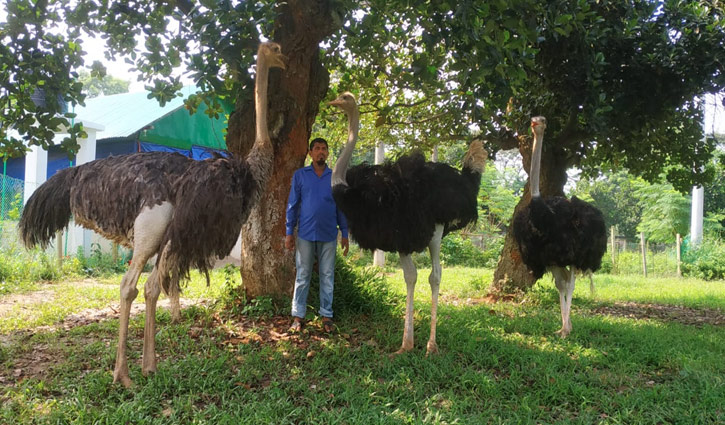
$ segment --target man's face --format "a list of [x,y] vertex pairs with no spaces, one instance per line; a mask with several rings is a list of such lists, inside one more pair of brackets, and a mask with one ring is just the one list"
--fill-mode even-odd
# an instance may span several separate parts
[[313,162],[320,166],[324,165],[329,154],[328,147],[323,143],[315,143],[312,148],[309,152],[310,157],[311,157]]

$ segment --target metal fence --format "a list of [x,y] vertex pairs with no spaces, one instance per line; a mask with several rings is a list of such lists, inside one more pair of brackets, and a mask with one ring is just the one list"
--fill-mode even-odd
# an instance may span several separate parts
[[13,178],[3,174],[0,181],[0,246],[5,247],[13,246],[18,243],[17,224],[23,209],[24,185],[23,180]]

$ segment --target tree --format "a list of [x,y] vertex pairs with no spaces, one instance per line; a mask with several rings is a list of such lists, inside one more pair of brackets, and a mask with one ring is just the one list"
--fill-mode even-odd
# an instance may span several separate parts
[[663,183],[643,184],[636,190],[636,194],[639,198],[642,208],[642,218],[636,230],[645,233],[649,241],[664,243],[675,243],[676,234],[684,235],[688,234],[690,222],[690,210],[691,200],[676,191],[671,184]]
[[109,75],[105,75],[102,77],[94,77],[87,71],[81,69],[78,73],[78,79],[83,85],[83,91],[88,98],[111,95],[115,94],[128,93],[130,82],[128,81],[113,77]]
[[[31,128],[38,111],[29,105],[26,92],[42,81],[69,102],[82,102],[81,86],[72,74],[80,67],[81,32],[106,35],[109,56],[123,56],[136,66],[151,95],[163,103],[174,97],[181,85],[177,70],[183,65],[204,92],[188,101],[189,108],[203,101],[220,114],[215,96],[236,101],[236,111],[229,117],[228,147],[237,154],[246,154],[253,136],[250,66],[255,43],[263,35],[281,43],[291,62],[288,71],[271,77],[270,119],[276,144],[275,169],[265,196],[245,227],[243,277],[249,295],[289,292],[292,280],[291,255],[283,251],[284,203],[293,169],[302,164],[318,106],[330,86],[332,96],[342,89],[353,89],[363,100],[361,109],[375,119],[373,133],[388,145],[403,150],[413,146],[429,148],[471,138],[476,128],[487,138],[489,151],[519,148],[526,170],[529,159],[528,117],[533,114],[545,114],[549,119],[541,182],[543,196],[562,194],[567,168],[577,166],[590,176],[602,169],[624,166],[652,181],[667,167],[668,178],[678,188],[707,180],[707,173],[694,172],[711,156],[713,142],[701,139],[697,95],[723,89],[724,32],[722,4],[706,1],[689,2],[636,0],[630,2],[513,0],[509,2],[422,2],[371,0],[362,4],[346,0],[228,2],[182,0],[162,2],[80,0],[72,3],[48,0],[29,6],[21,0],[7,2],[8,20],[1,30],[3,129],[12,122],[30,143],[47,145],[47,129],[56,127],[53,105],[37,131]],[[495,279],[499,290],[529,286],[532,280],[516,256],[514,243],[508,237]],[[62,32],[49,30],[53,23],[64,20],[68,28]],[[517,208],[527,202],[527,188]]]
[[646,183],[624,171],[613,173],[604,173],[599,179],[580,179],[573,194],[590,203],[603,212],[606,223],[610,226],[616,226],[620,235],[624,235],[630,241],[638,240],[638,232],[637,227],[641,220],[643,207],[636,191]]

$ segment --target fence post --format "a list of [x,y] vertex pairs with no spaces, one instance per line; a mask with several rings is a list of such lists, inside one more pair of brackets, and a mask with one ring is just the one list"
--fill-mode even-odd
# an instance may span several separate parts
[[676,249],[677,269],[677,277],[681,277],[681,236],[678,232],[678,234],[676,234]]
[[611,226],[610,229],[611,245],[611,249],[612,263],[613,269],[616,265],[616,257],[615,253],[616,249],[615,234],[615,226]]
[[647,277],[647,268],[646,253],[646,249],[644,233],[642,231],[640,234],[640,241],[642,257],[642,263],[643,273],[644,277]]
[[63,239],[63,231],[59,229],[56,233],[56,246],[57,256],[58,268],[62,267],[63,255],[62,241]]

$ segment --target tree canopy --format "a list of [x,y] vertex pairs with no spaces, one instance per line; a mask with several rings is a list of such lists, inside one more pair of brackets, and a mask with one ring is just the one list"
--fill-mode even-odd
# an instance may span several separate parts
[[[239,108],[251,104],[253,54],[257,43],[265,37],[280,41],[292,56],[304,50],[307,56],[292,61],[285,75],[306,75],[293,87],[284,87],[271,106],[286,124],[281,134],[299,139],[310,135],[291,131],[295,117],[314,117],[326,92],[330,99],[343,89],[358,93],[369,141],[380,140],[402,149],[453,143],[481,134],[491,152],[518,147],[526,169],[529,160],[528,129],[531,115],[544,115],[549,119],[541,169],[541,189],[544,196],[563,194],[567,168],[575,166],[591,177],[603,170],[624,168],[652,182],[663,173],[680,192],[713,178],[713,167],[706,167],[716,143],[702,134],[701,96],[725,89],[725,33],[724,4],[718,1],[644,0],[618,1],[582,0],[437,1],[370,0],[362,3],[345,0],[232,1],[182,0],[159,2],[110,0],[106,1],[7,0],[7,18],[0,26],[0,141],[3,151],[24,150],[24,143],[48,146],[58,125],[67,124],[70,115],[58,116],[61,101],[82,104],[84,97],[77,72],[82,68],[83,34],[99,35],[106,40],[106,57],[130,61],[149,91],[162,104],[175,97],[182,86],[181,72],[192,78],[203,93],[187,102],[192,109],[202,101],[221,113],[215,98],[227,98]],[[282,166],[276,185],[288,184],[286,176],[305,154],[296,143],[280,147]],[[251,127],[230,116],[227,146],[241,154],[246,151],[235,140]],[[74,127],[63,146],[72,151],[81,126]],[[32,98],[38,88],[45,90],[47,102],[39,107]],[[92,64],[91,75],[103,75],[102,64]],[[510,240],[502,261],[514,258]]]
[[[331,1],[340,20],[339,28],[325,41],[323,62],[333,73],[333,90],[352,89],[361,94],[363,113],[374,114],[379,137],[408,146],[426,146],[470,137],[472,131],[483,131],[493,150],[515,147],[533,113],[549,117],[549,135],[566,154],[567,166],[577,165],[591,175],[601,168],[622,166],[652,181],[665,169],[669,180],[680,189],[713,177],[699,168],[712,153],[713,143],[702,138],[698,95],[721,90],[725,84],[723,69],[725,30],[722,4],[710,1],[646,1],[614,2],[593,0],[540,2],[521,0],[502,2],[419,2],[374,0],[366,3]],[[60,123],[54,99],[83,103],[78,73],[82,65],[82,34],[99,34],[107,40],[107,58],[123,57],[134,65],[153,96],[163,103],[174,97],[181,86],[179,75],[184,69],[205,92],[227,98],[250,94],[248,67],[253,63],[253,47],[262,36],[273,37],[279,11],[275,2],[219,2],[182,0],[162,3],[133,1],[77,2],[9,0],[7,4],[7,21],[2,24],[2,134],[3,144],[13,143],[6,130],[12,125],[29,144],[50,144],[48,130]],[[34,106],[29,97],[37,86],[46,89],[51,103],[45,108]],[[98,62],[91,67],[94,75],[104,74]]]

